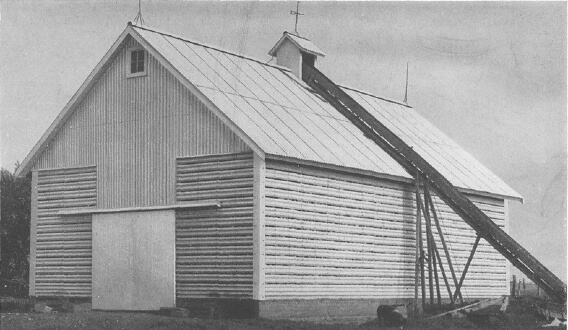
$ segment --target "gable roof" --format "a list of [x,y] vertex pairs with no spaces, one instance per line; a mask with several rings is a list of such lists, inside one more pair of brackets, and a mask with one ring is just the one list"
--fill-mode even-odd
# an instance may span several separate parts
[[282,37],[278,41],[272,48],[268,54],[272,56],[276,56],[277,51],[284,41],[287,40],[291,41],[294,44],[301,50],[307,53],[322,57],[325,57],[325,54],[314,44],[308,39],[292,34],[288,32],[284,32]]
[[[117,51],[124,40],[130,35],[198,97],[249,145],[256,152],[263,158],[266,154],[372,172],[384,176],[406,181],[412,180],[409,174],[383,150],[369,139],[355,126],[287,69],[170,34],[145,27],[129,25],[77,93],[86,94],[92,82]],[[521,196],[408,106],[344,87],[344,90],[416,150],[455,185],[464,189],[520,199]],[[74,104],[81,101],[81,95],[73,98],[23,163],[17,173],[24,174],[29,170],[62,123],[72,112]]]

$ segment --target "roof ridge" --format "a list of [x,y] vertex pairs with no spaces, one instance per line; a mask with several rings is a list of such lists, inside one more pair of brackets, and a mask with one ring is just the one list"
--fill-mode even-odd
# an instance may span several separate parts
[[339,87],[350,90],[372,97],[385,101],[401,105],[409,108],[413,108],[411,105],[401,102],[390,99],[373,94],[370,92],[362,90],[358,88],[356,88],[342,84],[337,84]]
[[215,50],[220,52],[239,57],[244,59],[253,61],[263,65],[271,67],[289,72],[291,71],[289,68],[275,64],[270,64],[265,62],[260,59],[230,51],[222,48],[198,41],[193,40],[174,34],[157,29],[144,26],[140,26],[130,22],[128,24],[133,27],[151,32],[157,33],[163,35],[196,45]]
[[298,35],[300,34],[296,34],[286,31],[284,31],[284,34],[288,34],[293,36],[296,37],[303,39],[303,40],[312,41],[312,40],[305,37]]

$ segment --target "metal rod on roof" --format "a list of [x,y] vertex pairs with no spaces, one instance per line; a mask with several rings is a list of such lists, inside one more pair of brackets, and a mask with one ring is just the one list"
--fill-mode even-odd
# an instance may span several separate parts
[[298,16],[304,15],[304,14],[299,12],[299,5],[300,1],[297,1],[297,6],[296,11],[290,11],[290,14],[295,15],[295,26],[294,30],[296,35],[299,36],[299,34],[297,30],[298,20]]
[[133,21],[136,24],[138,24],[139,21],[139,25],[145,25],[145,22],[142,16],[141,1],[142,0],[138,0],[138,12],[136,16]]
[[406,104],[407,104],[408,88],[408,73],[409,69],[408,71],[409,62],[407,62],[406,73],[406,81],[405,90],[405,94],[403,102]]

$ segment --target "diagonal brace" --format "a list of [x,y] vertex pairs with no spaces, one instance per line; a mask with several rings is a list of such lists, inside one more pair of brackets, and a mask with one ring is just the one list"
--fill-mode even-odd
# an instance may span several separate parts
[[[430,204],[432,213],[434,220],[440,239],[443,248],[445,253],[448,264],[452,277],[455,287],[457,287],[458,283],[456,275],[453,267],[449,253],[441,227],[436,213],[434,204],[427,185],[424,185],[425,194],[425,198]],[[463,296],[459,292],[460,303],[463,303]]]
[[466,264],[462,274],[459,282],[456,288],[453,299],[455,300],[458,294],[461,294],[460,290],[464,280],[467,272],[472,260],[481,237],[480,235],[477,235],[476,239],[473,246],[472,250]]

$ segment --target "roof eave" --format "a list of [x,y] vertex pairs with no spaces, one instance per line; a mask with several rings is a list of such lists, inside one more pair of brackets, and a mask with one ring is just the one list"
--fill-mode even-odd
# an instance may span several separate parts
[[182,75],[135,30],[133,25],[130,22],[125,29],[104,56],[95,67],[77,91],[55,119],[21,164],[17,169],[15,175],[18,176],[25,176],[30,172],[38,159],[48,146],[51,141],[84,98],[115,57],[129,34],[131,36],[141,44],[171,72],[186,87],[192,92],[212,110],[219,116],[221,120],[237,133],[254,152],[264,159],[264,152],[256,143],[228,118],[222,114],[222,112],[186,78]]
[[[294,157],[271,154],[266,154],[266,158],[279,161],[290,162],[303,165],[320,167],[332,170],[342,171],[382,179],[410,185],[414,183],[414,179],[410,177],[407,177],[368,170],[325,163],[315,161],[299,159]],[[507,195],[459,187],[455,187],[461,192],[467,194],[504,200],[513,200],[523,202],[523,198],[519,195]]]
[[464,193],[474,194],[476,195],[494,198],[500,199],[504,199],[508,200],[517,201],[523,204],[524,204],[524,200],[522,196],[521,195],[517,193],[516,195],[507,194],[503,194],[477,190],[466,188],[457,187],[457,189]]
[[271,56],[276,56],[276,51],[284,41],[286,38],[287,40],[286,34],[283,34],[276,44],[274,45],[268,53]]
[[289,40],[291,42],[302,51],[313,55],[321,57],[325,57],[325,54],[311,50],[307,49],[296,42],[293,38],[289,37],[289,33],[288,32],[284,32],[282,36],[278,41],[271,49],[268,53],[271,56],[276,56],[276,54],[277,50],[285,40]]

